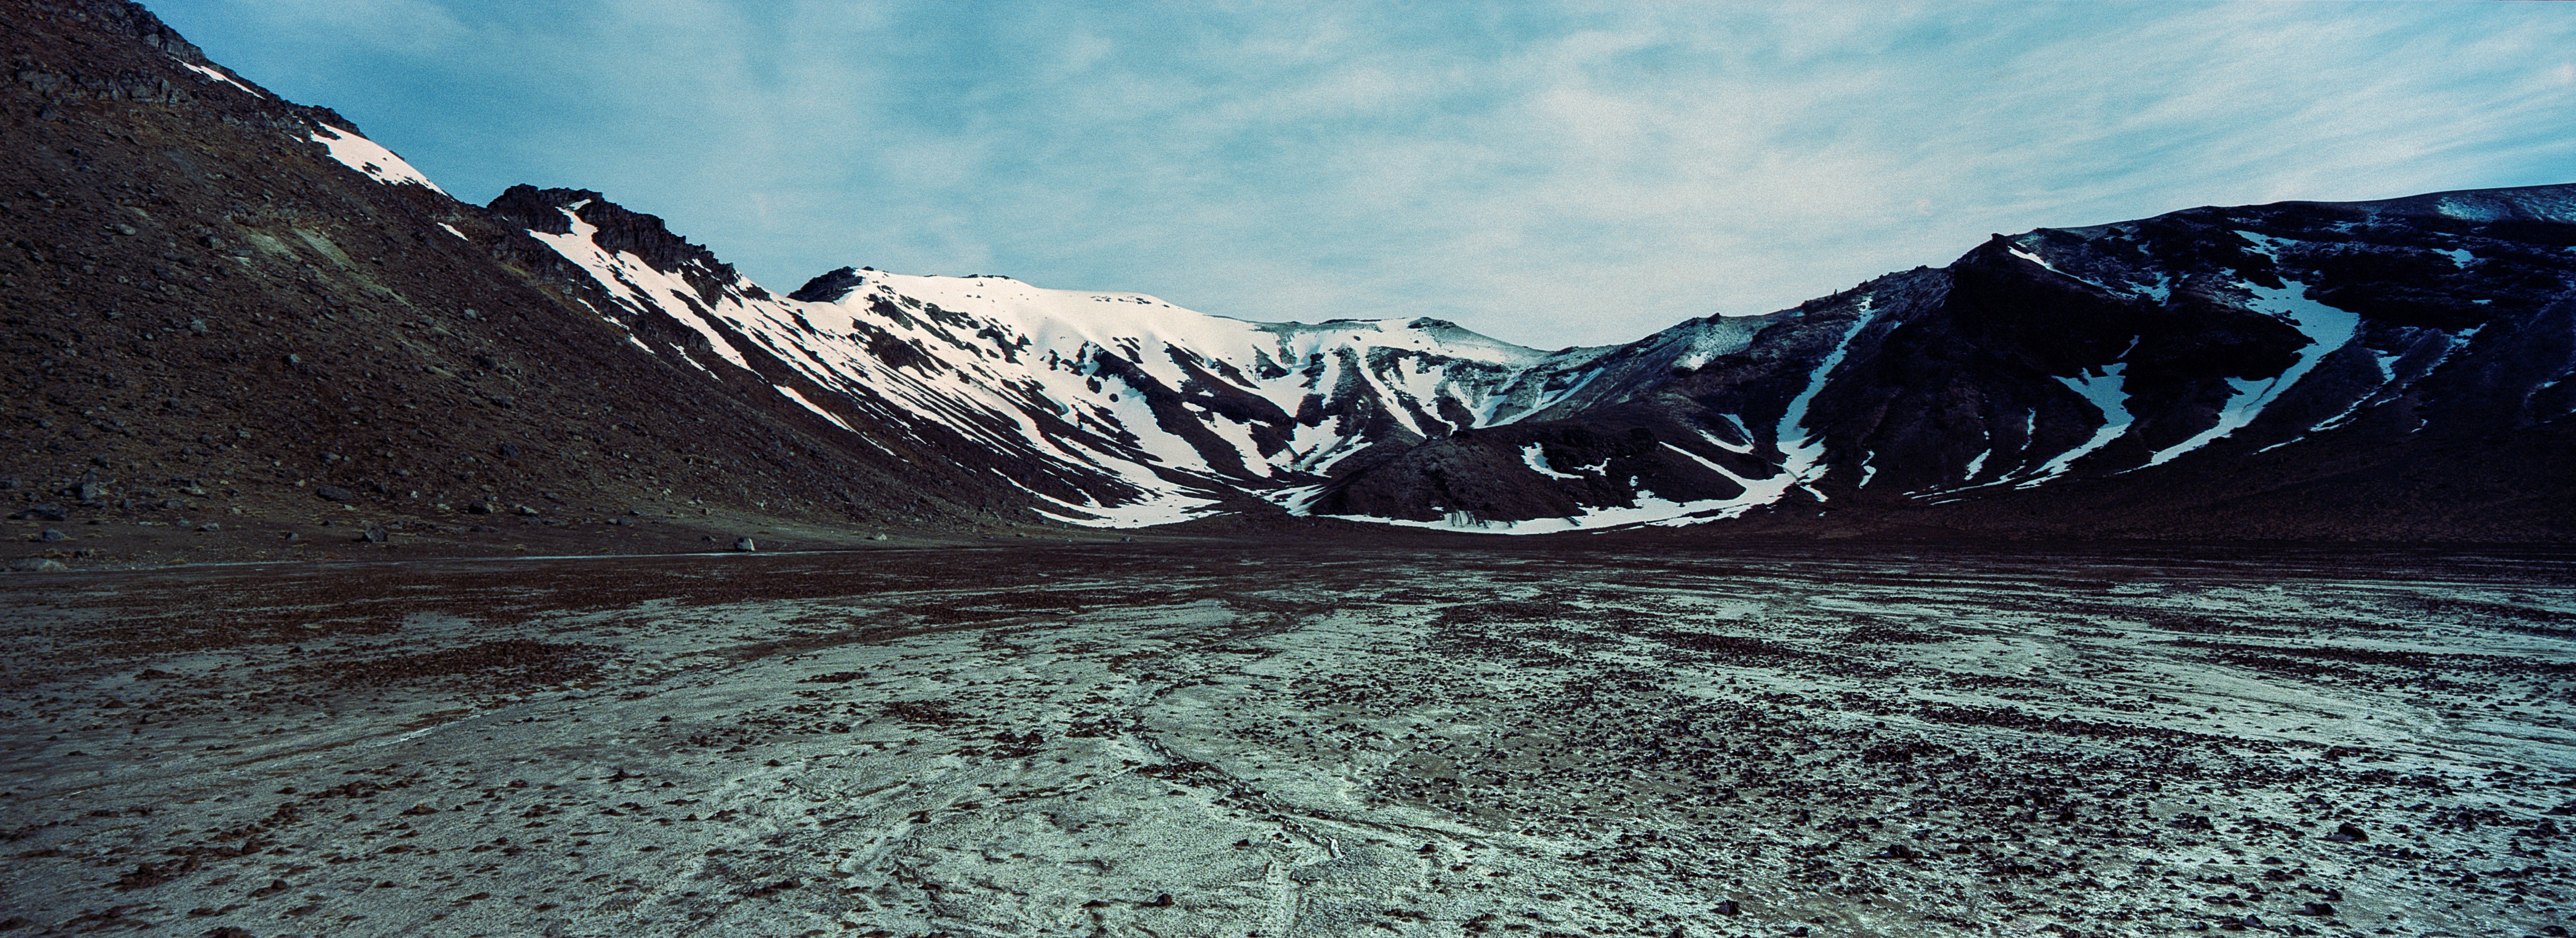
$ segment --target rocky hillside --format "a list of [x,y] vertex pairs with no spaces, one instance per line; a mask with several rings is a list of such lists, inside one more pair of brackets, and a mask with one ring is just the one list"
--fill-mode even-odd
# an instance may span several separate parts
[[[1312,510],[1485,527],[1564,526],[1564,518],[1649,507],[1673,522],[1752,514],[1772,525],[1838,514],[1843,525],[2056,535],[2556,539],[2569,533],[2576,493],[2554,468],[2569,454],[2576,367],[2576,186],[2438,194],[2383,202],[2195,209],[2140,221],[1995,238],[1944,269],[1898,273],[1760,320],[1748,343],[1690,367],[1645,375],[1586,401],[1357,465],[1317,492]],[[1660,335],[1603,358],[1673,344]]]
[[[632,341],[663,338],[677,324],[616,318],[616,296],[565,263],[509,211],[459,203],[332,111],[292,104],[212,62],[140,7],[119,2],[4,0],[7,81],[0,101],[0,324],[10,392],[0,399],[0,485],[13,513],[81,536],[80,522],[228,524],[359,516],[399,534],[597,523],[610,517],[742,515],[848,526],[955,532],[1040,519],[1020,489],[968,467],[954,440],[885,436],[874,446],[775,392],[760,374],[775,361],[712,372]],[[676,269],[703,260],[711,277],[730,273],[651,219],[597,207],[604,238]]]
[[22,519],[198,528],[234,519],[366,516],[400,534],[732,515],[833,527],[958,533],[1244,519],[1269,527],[1320,518],[1485,533],[1601,530],[2187,537],[2559,539],[2576,530],[2576,493],[2555,466],[2568,454],[2576,343],[2576,187],[2450,193],[2377,203],[2202,208],[2134,222],[1997,237],[1947,267],[1897,273],[1768,316],[1695,319],[1621,347],[1519,348],[1431,318],[1257,324],[1194,312],[1142,294],[1049,290],[1000,276],[924,277],[845,266],[783,293],[752,283],[708,250],[592,191],[515,186],[484,207],[460,202],[332,111],[291,104],[216,64],[131,3],[0,1],[13,22],[0,130],[15,157],[0,169],[0,309],[16,388],[0,417],[0,467]]

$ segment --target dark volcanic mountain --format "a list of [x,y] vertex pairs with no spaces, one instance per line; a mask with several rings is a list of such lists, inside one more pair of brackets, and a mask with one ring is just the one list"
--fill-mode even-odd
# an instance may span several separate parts
[[1002,277],[916,277],[843,267],[783,295],[749,282],[708,251],[590,191],[515,187],[485,207],[459,203],[331,111],[287,103],[214,64],[142,9],[124,2],[0,0],[12,24],[0,123],[12,159],[0,169],[0,285],[14,390],[0,419],[0,471],[18,476],[13,510],[51,522],[305,517],[337,501],[404,529],[453,530],[508,511],[522,527],[716,512],[829,526],[958,531],[1042,524],[1130,526],[1226,515],[1273,521],[1301,515],[1485,532],[1693,526],[1838,535],[1885,531],[2071,536],[2560,539],[2576,527],[2565,473],[2576,343],[2576,186],[2452,193],[2381,202],[2194,209],[2136,222],[1997,237],[1946,268],[1900,272],[1770,316],[1692,320],[1625,346],[1544,351],[1508,345],[1433,319],[1258,324],[1194,313],[1144,295],[1045,290]]
[[[1898,273],[1748,324],[1750,340],[1691,366],[1641,375],[1589,400],[1362,463],[1324,488],[1317,511],[1523,521],[1656,496],[1730,514],[1751,503],[1773,516],[1830,514],[1968,530],[2135,535],[2207,532],[2280,537],[2555,537],[2568,530],[2575,495],[2562,472],[2576,390],[2576,186],[2436,194],[2382,202],[2195,209],[2135,222],[1996,237],[1946,268]],[[1603,357],[1604,362],[1671,344],[1670,332]]]

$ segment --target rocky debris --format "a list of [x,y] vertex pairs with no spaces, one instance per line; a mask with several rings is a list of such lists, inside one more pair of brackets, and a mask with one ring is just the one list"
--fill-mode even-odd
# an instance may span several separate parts
[[33,519],[49,521],[65,521],[69,519],[69,509],[57,504],[37,504],[13,515],[17,519]]
[[468,503],[465,508],[466,513],[477,515],[488,515],[494,511],[494,507],[490,502],[482,500],[475,500]]
[[754,539],[749,537],[740,537],[733,542],[732,549],[741,552],[752,552],[757,550]]
[[60,542],[69,539],[69,535],[58,529],[45,528],[36,536],[35,541],[46,543]]
[[375,524],[369,524],[359,536],[358,540],[365,543],[381,544],[386,543],[391,539],[389,533],[383,526]]
[[21,558],[10,563],[9,569],[13,571],[26,572],[53,572],[69,570],[67,566],[56,560],[48,558]]
[[341,487],[325,485],[314,488],[314,495],[319,498],[328,501],[343,503],[353,502],[356,497],[350,490]]

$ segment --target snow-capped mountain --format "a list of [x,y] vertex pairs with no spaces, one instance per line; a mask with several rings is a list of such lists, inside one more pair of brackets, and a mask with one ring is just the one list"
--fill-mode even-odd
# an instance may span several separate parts
[[[289,103],[212,62],[138,7],[115,0],[72,0],[71,7],[27,6],[12,44],[10,180],[0,206],[19,259],[0,269],[0,292],[23,307],[29,460],[90,450],[93,428],[161,449],[91,463],[232,459],[227,473],[312,482],[393,508],[512,500],[717,499],[755,512],[940,526],[1143,525],[1217,515],[1321,517],[1492,533],[1683,527],[1733,519],[1742,527],[1869,525],[2013,533],[2526,536],[2576,529],[2567,473],[2576,362],[2576,185],[2450,193],[2379,202],[2194,209],[2137,221],[1996,237],[1945,268],[1899,272],[1767,316],[1695,319],[1621,346],[1538,351],[1425,317],[1262,324],[1186,310],[1144,294],[1051,289],[997,276],[916,276],[845,266],[782,294],[749,281],[710,252],[592,191],[514,187],[486,206],[464,204],[335,112]],[[221,372],[170,371],[158,364],[177,335]],[[233,420],[226,443],[196,421],[217,412]]]
[[1048,513],[1080,523],[1122,525],[1178,521],[1248,494],[1305,514],[1511,533],[1710,521],[1842,499],[1934,505],[2159,468],[2206,451],[2243,457],[2417,408],[2428,378],[2481,365],[2472,344],[2489,322],[2507,324],[2488,348],[2539,357],[2514,379],[2535,420],[2565,415],[2567,355],[2549,352],[2547,307],[2568,297],[2567,188],[2454,194],[2383,203],[2196,210],[2139,222],[2000,237],[1948,268],[1900,273],[1771,316],[1695,319],[1628,345],[1543,352],[1497,341],[1434,319],[1259,324],[1188,311],[1144,294],[1049,290],[1000,276],[924,277],[844,267],[778,296],[704,257],[663,264],[610,237],[586,213],[627,217],[593,192],[518,189],[494,203],[611,297],[603,319],[670,318],[696,337],[654,349],[705,370],[722,364],[767,374],[778,393],[878,447],[877,433],[959,435],[996,457],[986,469],[1052,504]]
[[633,238],[608,237],[590,217],[660,230],[589,192],[519,188],[493,205],[589,278],[608,299],[598,314],[614,324],[661,317],[685,326],[692,340],[643,345],[704,370],[722,365],[774,375],[777,393],[845,429],[865,445],[888,445],[878,435],[963,437],[994,457],[992,469],[1073,520],[1118,526],[1184,520],[1235,493],[1262,493],[1322,483],[1336,465],[1372,447],[1403,447],[1558,407],[1590,390],[1605,348],[1545,352],[1504,343],[1435,319],[1257,323],[1194,312],[1143,294],[1044,289],[1001,276],[917,276],[849,268],[832,271],[783,296],[761,288],[708,258],[680,249],[659,266]]
[[[2298,488],[2358,472],[2530,480],[2564,443],[2576,385],[2576,186],[2440,194],[2381,202],[2196,209],[2136,222],[1997,237],[1947,268],[1894,274],[1786,312],[1741,322],[1752,338],[1683,370],[1639,373],[1579,402],[1344,474],[1323,489],[1315,510],[1463,526],[1556,528],[1615,518],[1671,524],[1764,511],[1911,510],[2046,491],[2057,506],[2084,492],[2088,514],[2114,502],[2172,504],[2230,490]],[[1698,340],[1698,323],[1598,357],[1604,363]]]

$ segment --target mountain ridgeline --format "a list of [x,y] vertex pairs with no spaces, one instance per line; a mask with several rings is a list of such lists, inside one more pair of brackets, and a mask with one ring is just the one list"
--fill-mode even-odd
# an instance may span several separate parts
[[[1469,532],[2073,537],[2565,540],[2576,528],[2576,496],[2566,475],[2576,371],[2576,185],[2458,192],[2376,202],[2191,209],[2140,221],[1996,236],[1947,267],[1894,273],[1767,316],[1697,318],[1624,345],[1548,351],[1519,347],[1428,317],[1261,324],[1192,312],[1143,294],[1042,289],[1002,276],[929,277],[843,267],[782,294],[752,283],[709,251],[593,191],[515,186],[484,207],[459,202],[331,111],[290,104],[211,62],[138,6],[105,0],[0,0],[14,24],[0,126],[13,156],[0,171],[1,285],[12,364],[0,456],[30,505],[109,474],[215,478],[289,502],[318,490],[426,519],[502,503],[709,505],[824,523],[958,530],[1056,525],[1280,528],[1327,519]],[[130,499],[82,497],[79,511],[131,515]]]

